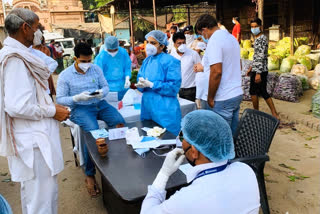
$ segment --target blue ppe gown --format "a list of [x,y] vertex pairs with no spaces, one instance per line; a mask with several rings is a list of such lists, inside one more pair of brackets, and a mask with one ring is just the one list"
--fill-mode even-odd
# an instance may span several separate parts
[[105,77],[109,85],[110,91],[111,92],[118,92],[118,97],[121,101],[127,89],[124,88],[125,80],[126,76],[132,77],[131,76],[131,60],[127,52],[124,48],[119,47],[118,52],[113,58],[106,50],[102,50],[97,56],[94,61],[94,64],[98,65],[102,70]]
[[138,73],[137,80],[141,77],[150,81],[154,84],[152,88],[148,88],[138,89],[143,93],[141,107],[141,120],[152,120],[168,130],[170,132],[177,136],[179,134],[181,127],[181,114],[180,105],[177,96],[181,83],[181,68],[180,61],[170,55],[163,53],[161,53],[155,56],[150,56],[145,59]]

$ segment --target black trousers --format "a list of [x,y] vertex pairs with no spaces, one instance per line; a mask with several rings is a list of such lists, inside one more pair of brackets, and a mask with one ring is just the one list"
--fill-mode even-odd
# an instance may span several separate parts
[[181,88],[179,91],[179,97],[183,98],[184,99],[191,100],[189,101],[195,102],[196,92],[196,87],[191,87],[193,88]]
[[251,72],[250,81],[250,89],[249,91],[250,95],[261,96],[266,100],[266,99],[270,98],[270,96],[267,91],[267,82],[268,72],[263,72],[260,74],[261,78],[261,82],[259,83],[255,83],[256,72]]

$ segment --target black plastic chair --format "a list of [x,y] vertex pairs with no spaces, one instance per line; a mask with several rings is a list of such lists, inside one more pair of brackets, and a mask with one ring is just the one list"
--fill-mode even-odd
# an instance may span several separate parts
[[269,160],[268,152],[273,138],[277,128],[279,124],[279,120],[272,116],[263,112],[251,109],[245,109],[242,116],[240,121],[236,132],[234,136],[234,141],[236,157],[232,162],[239,161],[243,162],[249,165],[254,171],[256,175],[258,181],[260,192],[260,201],[262,210],[264,214],[268,214],[270,213],[267,196],[264,177],[264,170],[265,162]]

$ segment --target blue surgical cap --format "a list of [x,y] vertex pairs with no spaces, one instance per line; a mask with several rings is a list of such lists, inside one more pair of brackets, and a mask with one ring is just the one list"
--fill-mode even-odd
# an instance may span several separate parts
[[161,44],[167,46],[168,44],[168,39],[166,34],[161,31],[157,30],[154,30],[150,32],[145,36],[145,39],[147,39],[151,36],[152,37],[156,40]]
[[109,36],[105,38],[105,43],[106,49],[113,50],[118,49],[119,47],[119,42],[117,38],[113,36]]
[[233,139],[231,130],[229,124],[220,116],[212,111],[206,110],[198,110],[190,113],[185,116],[182,121],[181,125],[184,139],[190,144],[194,146],[201,153],[210,160],[214,162],[218,162],[234,158],[235,156]]

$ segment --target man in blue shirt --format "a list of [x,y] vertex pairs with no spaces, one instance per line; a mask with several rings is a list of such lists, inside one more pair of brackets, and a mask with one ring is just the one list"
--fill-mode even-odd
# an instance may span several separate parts
[[[122,127],[125,122],[120,113],[103,99],[109,91],[109,86],[101,70],[98,66],[91,63],[93,53],[90,46],[85,43],[80,43],[74,48],[75,56],[75,63],[62,72],[59,76],[57,87],[57,103],[71,107],[71,121],[77,124],[86,132],[93,130],[100,129],[96,120],[102,120],[106,122],[109,127]],[[86,181],[89,194],[93,197],[98,195],[100,191],[95,180],[95,168],[93,163],[89,156],[86,146],[84,145],[84,156]]]
[[103,71],[103,73],[110,87],[110,92],[118,92],[118,100],[122,100],[123,97],[127,90],[130,86],[131,68],[131,60],[127,52],[123,47],[119,47],[119,42],[117,38],[113,36],[108,36],[105,40],[105,44],[103,48],[95,59],[94,63],[100,67]]

